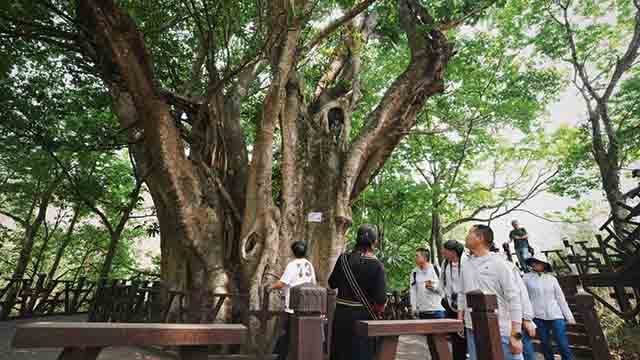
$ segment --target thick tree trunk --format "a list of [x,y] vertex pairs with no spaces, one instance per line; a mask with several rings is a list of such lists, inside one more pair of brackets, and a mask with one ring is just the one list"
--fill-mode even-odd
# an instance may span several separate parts
[[[195,114],[190,114],[193,123],[188,158],[182,139],[167,104],[176,98],[160,95],[154,82],[150,58],[145,49],[143,38],[131,19],[108,0],[81,0],[77,17],[95,38],[91,39],[106,71],[105,79],[111,86],[114,110],[133,143],[130,147],[140,173],[144,174],[157,211],[161,231],[162,277],[171,286],[186,292],[190,311],[187,321],[206,321],[214,293],[249,292],[249,307],[259,308],[263,287],[273,282],[289,259],[291,242],[300,239],[308,240],[320,283],[325,284],[338,256],[343,249],[346,231],[351,224],[351,204],[366,187],[416,120],[428,97],[442,91],[443,70],[453,50],[443,34],[435,30],[426,35],[422,31],[424,21],[433,21],[416,0],[399,0],[401,22],[410,39],[411,63],[390,87],[378,107],[366,117],[366,125],[354,141],[350,143],[350,118],[359,97],[358,73],[360,65],[354,41],[349,42],[350,52],[345,52],[338,71],[326,77],[315,99],[306,104],[296,69],[300,36],[305,14],[312,9],[313,2],[275,0],[268,3],[267,11],[271,33],[265,45],[270,65],[270,83],[263,102],[249,164],[240,119],[240,100],[252,71],[241,72],[231,91],[218,82],[218,74],[211,74],[212,84]],[[273,191],[275,130],[281,130],[280,179],[283,184],[275,202]],[[266,347],[275,326],[271,325],[261,333],[251,337],[257,346]],[[340,79],[352,83],[353,93],[339,85],[326,87]],[[309,213],[320,213],[319,221],[309,221]],[[371,23],[363,21],[360,28],[371,28]],[[114,77],[109,69],[118,69],[118,78]]]

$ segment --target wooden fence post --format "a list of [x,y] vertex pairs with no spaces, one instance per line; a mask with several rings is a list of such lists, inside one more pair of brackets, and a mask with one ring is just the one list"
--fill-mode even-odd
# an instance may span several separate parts
[[582,316],[587,335],[588,335],[593,354],[593,359],[604,360],[610,360],[611,356],[609,352],[608,344],[597,315],[596,311],[594,298],[589,294],[581,292],[575,296],[576,304],[576,309]]
[[558,277],[559,283],[566,297],[567,296],[573,296],[577,294],[578,290],[578,286],[580,283],[579,277],[576,275],[570,275],[568,276],[562,276]]
[[294,310],[294,314],[291,319],[290,324],[290,346],[288,359],[293,360],[323,360],[323,323],[322,314],[326,313],[327,303],[327,289],[311,285],[302,285],[291,289],[290,300],[290,307]]
[[497,307],[497,299],[495,295],[486,295],[479,291],[467,293],[467,308],[472,308],[471,315],[473,327],[473,331],[476,348],[477,359],[482,360],[504,360],[504,354],[502,346],[500,330],[496,311]]

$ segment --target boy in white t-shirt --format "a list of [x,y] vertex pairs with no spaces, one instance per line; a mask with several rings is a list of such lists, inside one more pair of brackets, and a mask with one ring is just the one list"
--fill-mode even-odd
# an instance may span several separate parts
[[[290,288],[308,283],[309,284],[316,284],[316,278],[315,271],[311,262],[305,258],[307,251],[307,244],[303,241],[297,241],[292,244],[291,249],[295,259],[288,263],[280,280],[272,285],[272,289],[282,289],[284,294],[285,302],[285,312],[289,313],[293,313],[289,306]],[[275,347],[275,353],[278,354],[278,360],[283,360],[287,358],[289,343],[289,319],[287,315],[284,322],[284,334],[279,337]]]

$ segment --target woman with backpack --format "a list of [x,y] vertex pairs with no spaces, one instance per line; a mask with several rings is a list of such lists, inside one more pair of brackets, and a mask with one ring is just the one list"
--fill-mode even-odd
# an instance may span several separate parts
[[362,320],[374,320],[381,318],[386,300],[386,283],[384,267],[374,254],[374,249],[379,241],[376,229],[372,225],[364,224],[358,229],[355,248],[352,252],[343,254],[338,259],[329,279],[329,287],[338,290],[332,330],[331,360],[373,360],[375,343],[373,339],[356,335],[355,330],[355,324]]

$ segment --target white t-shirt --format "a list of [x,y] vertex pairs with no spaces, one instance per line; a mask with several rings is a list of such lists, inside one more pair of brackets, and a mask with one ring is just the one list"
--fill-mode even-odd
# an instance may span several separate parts
[[306,283],[315,284],[316,282],[316,275],[312,264],[306,259],[303,258],[299,259],[295,259],[288,264],[280,280],[286,285],[283,290],[285,298],[285,312],[294,313],[289,307],[290,288]]

